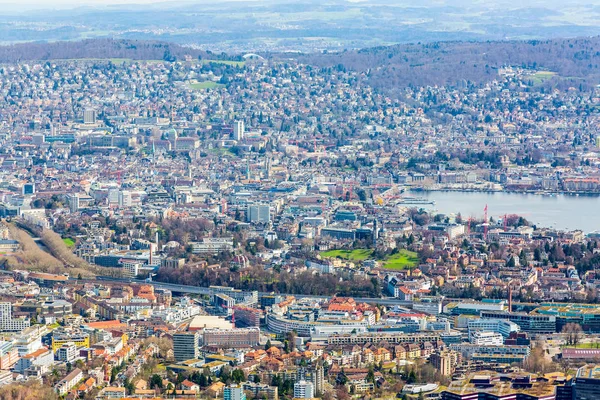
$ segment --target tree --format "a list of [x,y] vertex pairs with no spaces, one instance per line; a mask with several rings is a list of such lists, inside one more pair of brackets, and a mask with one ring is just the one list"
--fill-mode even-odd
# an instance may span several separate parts
[[583,335],[583,331],[580,324],[575,323],[568,323],[562,327],[561,332],[566,338],[567,345],[572,345],[576,347],[579,343]]
[[155,374],[150,378],[149,387],[152,389],[156,388],[163,389],[163,380],[159,375]]
[[268,339],[265,345],[264,349],[267,350],[271,347],[272,347],[272,343],[271,343],[270,339]]

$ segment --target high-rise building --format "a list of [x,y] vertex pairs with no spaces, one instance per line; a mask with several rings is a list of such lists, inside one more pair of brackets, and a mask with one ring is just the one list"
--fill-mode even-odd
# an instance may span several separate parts
[[245,132],[244,122],[242,121],[236,121],[234,122],[233,131],[233,139],[237,141],[243,140]]
[[294,384],[294,398],[307,398],[309,399],[314,398],[314,385],[310,382],[302,380],[303,381],[299,381]]
[[199,338],[200,340],[199,332],[184,332],[182,333],[177,333],[173,335],[173,348],[174,356],[175,360],[179,362],[199,358],[200,354],[199,349]]
[[119,194],[119,207],[131,207],[132,205],[132,199],[131,192],[129,191],[120,191]]
[[270,206],[265,204],[255,204],[248,206],[248,222],[261,223],[269,223],[271,220]]
[[438,353],[434,353],[430,355],[430,361],[431,365],[439,371],[441,375],[446,376],[450,376],[454,371],[456,365],[458,361],[458,353],[451,351],[443,351]]
[[246,396],[244,392],[243,387],[234,385],[230,385],[232,386],[225,387],[223,392],[224,400],[246,400]]
[[85,124],[95,124],[97,119],[97,114],[96,110],[92,109],[86,109],[84,112],[84,114],[83,119]]
[[12,304],[9,302],[0,302],[0,331],[6,331],[19,332],[26,328],[30,326],[30,320],[26,318],[13,318],[12,313]]

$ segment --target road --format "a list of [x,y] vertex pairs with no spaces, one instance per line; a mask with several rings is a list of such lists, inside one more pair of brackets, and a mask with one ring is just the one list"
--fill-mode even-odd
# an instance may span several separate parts
[[[102,282],[106,282],[121,283],[125,282],[142,284],[150,284],[157,288],[167,289],[173,292],[203,295],[210,295],[214,293],[214,290],[206,287],[200,287],[151,281],[128,279],[118,279],[107,277],[99,277]],[[377,298],[353,297],[357,303],[361,303],[376,304],[388,306],[399,306],[404,307],[411,306],[413,302],[400,300],[393,298]],[[287,296],[293,296],[299,299],[312,299],[316,300],[323,299],[329,299],[331,296],[298,295],[299,294],[281,293],[277,293],[278,295]],[[259,297],[261,297],[274,294],[270,292],[259,292]]]

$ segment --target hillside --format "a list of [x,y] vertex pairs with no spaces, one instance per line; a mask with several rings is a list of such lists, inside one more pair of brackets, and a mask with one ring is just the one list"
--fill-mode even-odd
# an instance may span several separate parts
[[389,91],[409,86],[443,85],[448,84],[452,85],[465,81],[477,84],[495,79],[498,75],[497,68],[505,66],[523,66],[528,68],[548,70],[557,73],[551,78],[544,82],[544,86],[579,87],[589,87],[600,83],[600,36],[591,38],[561,39],[538,41],[441,42],[422,44],[407,44],[336,53],[316,54],[309,54],[298,56],[299,61],[321,67],[343,68],[363,72],[370,83],[375,87]]
[[131,40],[95,39],[79,41],[67,41],[51,43],[26,43],[4,46],[0,46],[0,62],[15,62],[35,60],[84,59],[121,59],[144,60],[167,60],[171,61],[182,60],[186,55],[196,59],[200,57],[204,59],[219,59],[224,57],[196,49],[185,47],[172,43],[153,41]]

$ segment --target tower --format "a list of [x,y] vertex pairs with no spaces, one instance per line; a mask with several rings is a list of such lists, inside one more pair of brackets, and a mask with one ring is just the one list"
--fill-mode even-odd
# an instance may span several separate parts
[[233,131],[233,139],[237,141],[243,140],[245,132],[244,122],[240,120],[234,122]]

